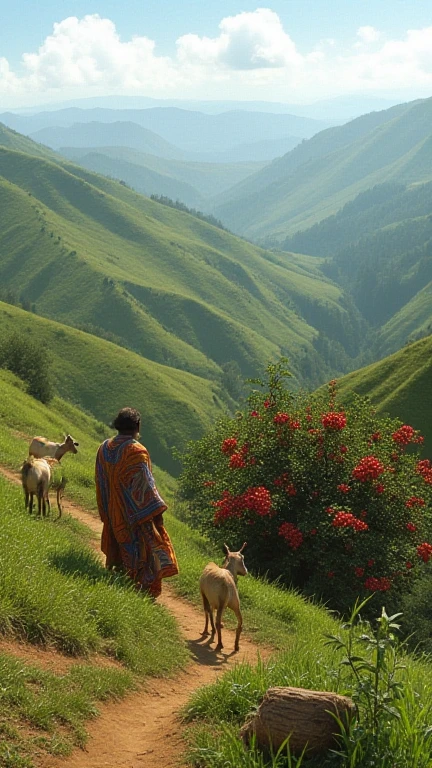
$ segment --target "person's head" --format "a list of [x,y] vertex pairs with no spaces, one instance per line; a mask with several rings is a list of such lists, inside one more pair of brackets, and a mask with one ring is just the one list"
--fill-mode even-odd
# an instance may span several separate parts
[[129,435],[133,437],[137,437],[139,433],[141,416],[139,411],[127,407],[120,410],[113,422],[113,427],[117,430],[119,434]]

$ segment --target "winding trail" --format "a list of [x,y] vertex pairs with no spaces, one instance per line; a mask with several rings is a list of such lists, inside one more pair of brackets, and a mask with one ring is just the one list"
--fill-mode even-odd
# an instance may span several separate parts
[[[89,738],[85,749],[76,749],[69,758],[63,759],[46,755],[37,762],[39,768],[180,768],[184,763],[181,758],[184,748],[182,737],[182,724],[178,714],[196,689],[211,683],[228,668],[239,661],[245,660],[255,662],[259,656],[268,656],[269,650],[255,645],[242,635],[241,648],[238,654],[233,654],[235,632],[224,628],[224,651],[216,653],[207,640],[202,640],[203,614],[186,601],[177,596],[165,580],[162,595],[158,600],[175,618],[191,655],[191,660],[186,669],[172,678],[149,678],[141,688],[120,701],[99,705],[100,715],[88,724]],[[97,535],[88,542],[102,559],[99,541],[103,524],[92,513],[64,498],[63,503],[64,511],[90,528]],[[0,473],[13,482],[20,482],[18,473],[1,466]]]

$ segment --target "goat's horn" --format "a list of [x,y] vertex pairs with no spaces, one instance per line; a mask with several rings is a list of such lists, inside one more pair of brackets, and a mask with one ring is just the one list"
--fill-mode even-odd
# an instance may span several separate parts
[[247,542],[244,542],[240,550],[238,551],[241,553],[243,551],[247,544]]
[[228,545],[225,543],[224,543],[222,548],[224,553],[227,555],[228,555],[230,551]]

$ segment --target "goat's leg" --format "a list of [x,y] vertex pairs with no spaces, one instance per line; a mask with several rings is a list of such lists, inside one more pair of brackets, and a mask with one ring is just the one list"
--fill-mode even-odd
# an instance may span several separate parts
[[240,635],[242,631],[242,616],[239,605],[237,605],[237,606],[233,608],[235,614],[238,622],[236,630],[235,643],[234,649],[237,653],[239,650],[239,645]]
[[49,497],[49,493],[47,491],[46,496],[46,501],[47,511],[50,516],[51,513],[51,509]]
[[220,650],[223,648],[222,639],[222,635],[221,631],[222,627],[222,616],[224,608],[224,604],[219,604],[217,609],[216,620],[216,626],[218,638],[218,643],[215,650]]
[[31,514],[33,513],[33,506],[34,494],[31,492],[29,495],[29,505],[28,509],[30,515]]
[[25,503],[25,508],[27,511],[29,504],[29,493],[26,488],[24,491]]
[[211,612],[210,605],[205,595],[201,592],[202,599],[203,603],[203,607],[205,615],[205,626],[202,635],[204,637],[209,635],[208,629],[209,619]]
[[57,505],[59,513],[59,519],[62,515],[62,506],[61,502],[62,498],[62,488],[60,485],[57,489]]

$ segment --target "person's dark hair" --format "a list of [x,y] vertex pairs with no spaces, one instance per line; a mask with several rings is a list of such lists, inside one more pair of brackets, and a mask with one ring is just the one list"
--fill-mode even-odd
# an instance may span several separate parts
[[120,410],[113,422],[112,426],[120,433],[133,433],[139,429],[140,425],[141,416],[140,412],[132,408],[127,407]]

